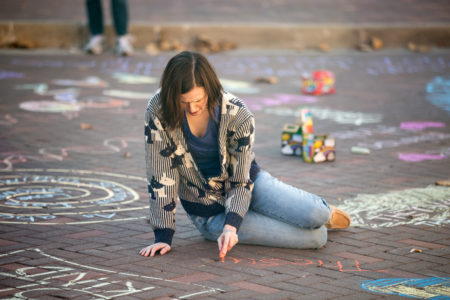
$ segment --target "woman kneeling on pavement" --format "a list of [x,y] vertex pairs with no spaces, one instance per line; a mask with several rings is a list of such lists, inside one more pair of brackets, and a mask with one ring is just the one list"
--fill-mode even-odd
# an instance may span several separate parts
[[153,256],[158,252],[163,255],[170,251],[175,228],[175,212],[178,199],[196,227],[206,239],[218,242],[219,255],[222,259],[237,243],[303,249],[316,249],[325,245],[327,238],[327,229],[345,229],[351,224],[349,214],[329,204],[320,197],[284,183],[273,177],[256,163],[253,151],[255,130],[254,117],[242,100],[224,90],[212,66],[204,56],[196,52],[183,51],[169,60],[161,79],[161,88],[148,103],[145,117],[146,161],[150,209],[150,220],[155,236],[154,243],[139,251],[142,256]]

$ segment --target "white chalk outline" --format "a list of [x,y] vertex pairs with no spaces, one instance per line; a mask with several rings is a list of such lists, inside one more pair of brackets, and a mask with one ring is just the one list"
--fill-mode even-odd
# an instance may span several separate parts
[[[136,176],[119,174],[106,172],[100,172],[87,170],[65,169],[46,169],[42,168],[30,169],[24,169],[0,170],[0,177],[2,177],[2,172],[11,174],[11,176],[20,176],[16,173],[40,173],[56,173],[69,174],[78,176],[87,175],[97,175],[114,177],[119,178],[125,178],[133,181],[134,180],[143,181],[147,182],[146,178]],[[118,219],[108,219],[84,221],[78,221],[61,223],[55,222],[10,221],[6,220],[0,220],[0,224],[22,224],[45,225],[68,225],[89,224],[109,222],[128,221],[144,219],[147,216],[143,216],[139,217],[134,217]],[[56,212],[51,214],[55,216],[75,215],[92,214],[98,214],[115,212],[139,210],[145,210],[149,208],[149,205],[136,207],[115,209],[108,209],[93,211],[84,211],[60,213]],[[117,204],[125,204],[136,201],[140,199],[139,194],[132,189],[122,184],[104,179],[86,178],[86,180],[103,181],[113,183],[121,187],[131,193],[133,199],[116,203]],[[10,216],[13,218],[16,216],[48,216],[49,214],[25,214],[3,213],[1,214],[5,216]],[[75,186],[83,184],[82,182],[77,184],[71,184]],[[85,184],[88,188],[91,185]],[[26,174],[30,176],[34,174]],[[94,187],[99,188],[99,185]]]
[[[33,251],[41,255],[59,262],[77,267],[105,273],[157,281],[162,281],[179,285],[195,286],[203,289],[202,291],[186,294],[174,299],[186,299],[203,294],[211,293],[224,292],[224,290],[195,283],[188,283],[151,276],[139,275],[126,272],[119,272],[111,270],[89,266],[66,260],[47,253],[38,248],[27,248],[29,249],[16,250],[4,254],[0,254],[0,258],[21,253],[27,251]],[[125,290],[122,294],[110,296],[106,296],[87,291],[87,289],[104,286],[113,283],[117,283],[120,281],[106,282],[100,283],[84,289],[68,288],[76,282],[82,284],[101,280],[104,281],[108,279],[108,277],[103,277],[92,280],[88,280],[80,281],[84,276],[82,272],[76,272],[71,274],[67,274],[57,275],[49,278],[51,279],[79,274],[78,277],[61,286],[61,288],[50,287],[48,288],[32,289],[35,290],[69,290],[87,293],[98,298],[94,299],[111,299],[118,297],[155,289],[156,287],[151,286],[141,289],[136,289],[132,286],[132,282],[128,281],[126,283],[128,290]],[[34,266],[28,268],[20,269],[25,277],[21,277],[11,273],[0,272],[0,275],[11,277],[22,280],[31,282],[32,283],[16,287],[17,289],[26,288],[42,285],[47,285],[51,282],[43,281],[36,281],[31,278],[35,276],[50,275],[58,271],[51,271],[44,273],[39,273],[32,275],[27,275],[23,271],[27,269],[36,267],[67,271],[73,270],[58,266]],[[29,299],[21,295],[27,291],[17,293],[20,296],[8,299]],[[14,288],[7,288],[5,289],[1,289],[0,292],[14,290]]]

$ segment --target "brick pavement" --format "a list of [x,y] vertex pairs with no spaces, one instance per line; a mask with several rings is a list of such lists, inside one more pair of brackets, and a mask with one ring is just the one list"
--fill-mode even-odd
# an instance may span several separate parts
[[[0,121],[0,297],[52,298],[179,299],[352,299],[405,298],[388,292],[420,297],[448,293],[450,246],[448,223],[449,188],[433,186],[435,181],[449,178],[450,134],[448,127],[448,96],[440,98],[449,79],[450,55],[446,50],[423,55],[392,51],[364,55],[350,51],[339,54],[317,55],[278,51],[272,53],[238,51],[209,56],[222,79],[234,79],[225,86],[246,100],[256,117],[256,155],[262,167],[287,182],[324,197],[331,203],[349,209],[356,225],[344,231],[330,231],[327,245],[320,250],[301,250],[237,245],[222,264],[218,258],[216,244],[204,240],[190,222],[180,205],[177,210],[177,228],[171,253],[150,259],[138,256],[138,250],[152,241],[153,235],[146,221],[148,207],[143,159],[143,114],[146,98],[106,97],[104,92],[114,90],[150,94],[157,84],[134,84],[119,81],[117,72],[158,78],[170,54],[154,57],[142,56],[118,58],[106,55],[98,57],[77,55],[2,53],[0,59],[2,97]],[[280,155],[280,131],[284,123],[294,121],[296,112],[302,105],[312,108],[316,132],[329,133],[337,139],[337,159],[334,163],[306,164],[298,158]],[[319,68],[332,69],[337,75],[337,93],[324,97],[307,97],[299,94],[300,74]],[[252,81],[261,74],[279,76],[280,82],[275,85],[256,84]],[[349,150],[354,144],[371,148],[371,155],[352,154]],[[97,76],[109,85],[88,86],[87,76]],[[92,124],[92,129],[81,130],[80,123]],[[59,86],[57,79],[74,80]],[[436,122],[435,127],[427,127],[424,122]],[[422,129],[406,130],[408,124]],[[404,158],[422,157],[421,162]],[[414,280],[423,280],[419,289]],[[421,249],[421,253],[410,251],[414,248]]]

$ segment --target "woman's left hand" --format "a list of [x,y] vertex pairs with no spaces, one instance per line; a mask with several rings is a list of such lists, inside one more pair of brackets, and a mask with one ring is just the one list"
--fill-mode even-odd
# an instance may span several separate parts
[[219,249],[219,257],[223,260],[225,257],[226,253],[232,249],[238,242],[238,237],[236,228],[230,225],[225,225],[222,233],[217,240]]

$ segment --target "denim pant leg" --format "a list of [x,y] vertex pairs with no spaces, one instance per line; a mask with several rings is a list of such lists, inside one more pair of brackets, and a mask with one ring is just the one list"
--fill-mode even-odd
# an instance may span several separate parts
[[96,35],[103,34],[103,16],[101,0],[85,0],[87,12],[89,29],[91,34],[92,35]]
[[111,1],[113,20],[114,18],[114,26],[117,36],[119,36],[126,35],[128,30],[128,7],[127,0],[113,0]]
[[257,175],[252,193],[252,200],[249,209],[274,219],[306,229],[316,229],[321,227],[328,221],[330,214],[330,209],[326,201],[322,198],[316,195],[307,192],[282,182],[270,175],[267,171],[261,170]]
[[[317,229],[304,229],[263,215],[253,211],[249,210],[242,223],[238,232],[239,244],[246,244],[285,248],[308,249],[317,249],[325,245],[327,240],[327,230],[324,225]],[[223,213],[209,218],[189,215],[197,229],[205,238],[215,242],[222,232],[225,220],[225,214]]]
[[[279,247],[304,249],[319,248],[326,244],[327,230],[324,224],[328,221],[330,213],[329,207],[325,200],[317,196],[286,184],[271,176],[268,172],[261,170],[255,180],[250,207],[241,225],[239,232],[239,243]],[[208,240],[216,240],[223,230],[226,215],[222,213],[214,217],[206,218],[190,216],[195,225]]]

